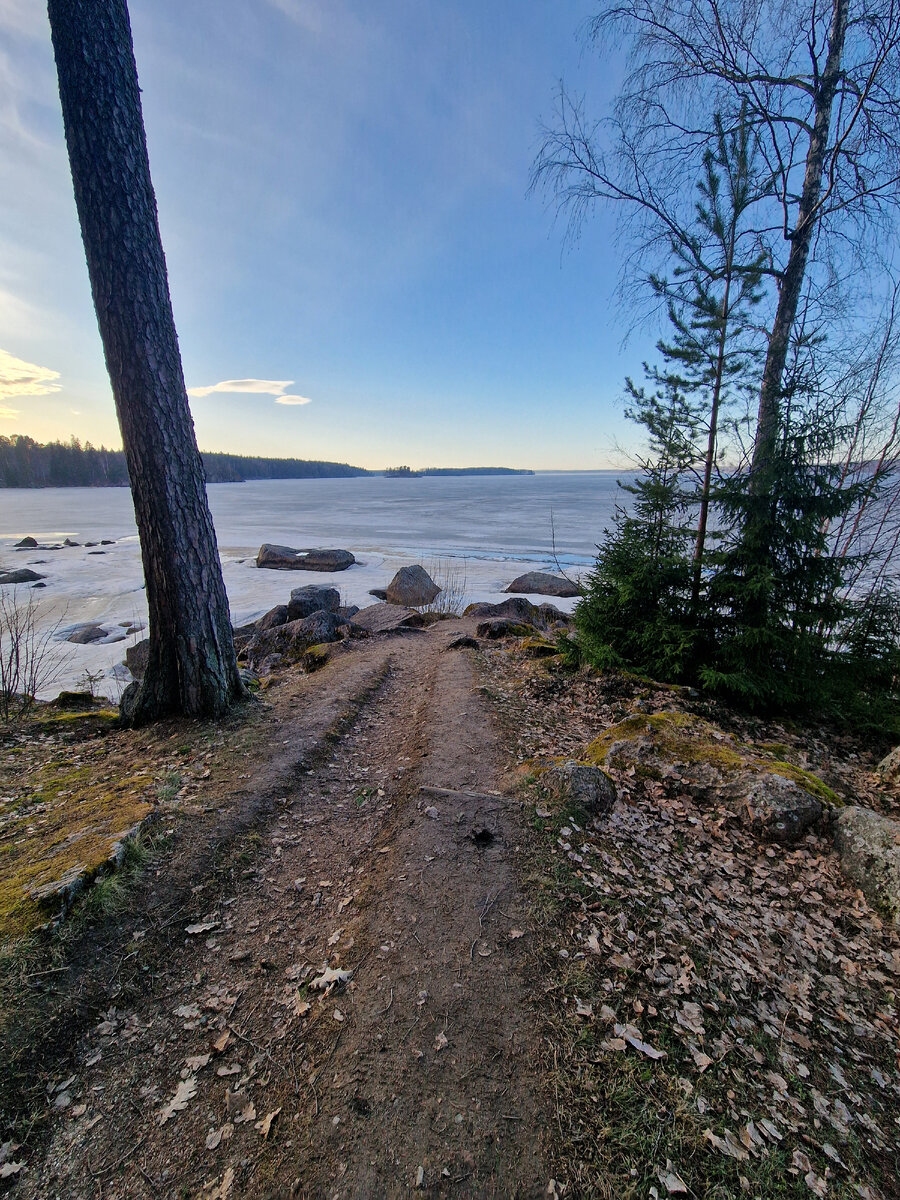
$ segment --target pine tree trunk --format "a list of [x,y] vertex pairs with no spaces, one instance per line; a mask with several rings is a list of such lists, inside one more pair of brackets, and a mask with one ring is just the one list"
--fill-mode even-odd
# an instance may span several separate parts
[[237,670],[227,601],[202,468],[187,399],[150,174],[135,61],[126,0],[49,0],[49,14],[68,152],[94,302],[124,445],[142,553],[150,621],[149,658],[144,680],[127,707],[136,724],[171,713],[199,716],[221,715],[244,692]]

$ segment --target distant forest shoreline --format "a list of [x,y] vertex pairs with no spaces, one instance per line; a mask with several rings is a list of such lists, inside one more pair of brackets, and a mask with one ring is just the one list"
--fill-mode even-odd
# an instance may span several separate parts
[[[89,487],[108,487],[129,486],[124,451],[93,447],[89,441],[82,445],[77,439],[41,444],[26,435],[0,436],[0,488]],[[237,483],[259,480],[356,477],[383,474],[344,463],[288,458],[266,458],[215,452],[201,452],[207,483]],[[534,474],[529,470],[487,467],[427,468],[417,473],[423,475],[513,474]]]

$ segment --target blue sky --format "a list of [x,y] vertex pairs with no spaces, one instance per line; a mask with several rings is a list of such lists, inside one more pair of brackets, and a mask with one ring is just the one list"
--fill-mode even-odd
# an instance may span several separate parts
[[[622,377],[638,370],[653,331],[621,341],[628,328],[614,293],[619,264],[610,217],[598,213],[577,249],[568,251],[541,198],[526,195],[540,118],[550,119],[556,80],[585,91],[598,114],[612,94],[619,65],[584,52],[576,32],[593,9],[589,0],[194,0],[130,0],[151,163],[187,382],[197,432],[202,449],[343,460],[365,466],[498,464],[539,468],[588,469],[621,463],[613,446],[634,437],[619,415]],[[5,184],[0,201],[0,433],[120,443],[91,302],[63,140],[48,25],[39,0],[0,0],[0,156]],[[249,381],[244,391],[210,389],[227,381]]]

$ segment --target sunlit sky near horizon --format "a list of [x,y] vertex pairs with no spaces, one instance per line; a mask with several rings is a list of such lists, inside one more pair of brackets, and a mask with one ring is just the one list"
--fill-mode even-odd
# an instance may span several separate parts
[[[363,467],[497,465],[543,469],[593,469],[622,463],[615,446],[635,438],[620,416],[623,377],[639,371],[655,333],[642,330],[621,347],[629,325],[614,294],[619,265],[611,218],[599,213],[572,250],[541,196],[528,195],[529,169],[539,144],[539,121],[550,119],[557,80],[587,93],[591,110],[601,116],[620,68],[585,49],[578,31],[594,7],[589,0],[247,0],[129,0],[151,161],[187,385],[201,449],[346,461]],[[65,150],[49,31],[41,0],[0,0],[0,156],[5,184],[0,199],[0,431],[121,445],[90,296]]]

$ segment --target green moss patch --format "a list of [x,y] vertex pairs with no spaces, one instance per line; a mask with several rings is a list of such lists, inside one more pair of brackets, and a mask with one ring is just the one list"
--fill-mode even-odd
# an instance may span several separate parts
[[123,835],[146,816],[154,807],[147,773],[98,778],[96,770],[90,766],[76,766],[57,758],[40,765],[12,794],[0,795],[0,940],[23,936],[47,920],[47,910],[41,902],[41,893],[58,880],[75,881],[81,874],[91,876],[110,858]]
[[[708,763],[724,773],[751,770],[776,774],[789,779],[826,805],[837,807],[843,806],[843,800],[813,773],[780,758],[769,757],[773,750],[784,753],[784,746],[745,744],[699,717],[684,712],[669,711],[652,714],[631,716],[611,727],[589,744],[583,756],[583,760],[597,766],[604,766],[614,745],[624,742],[648,741],[661,759],[692,765]],[[652,773],[652,766],[647,766],[644,773]]]

